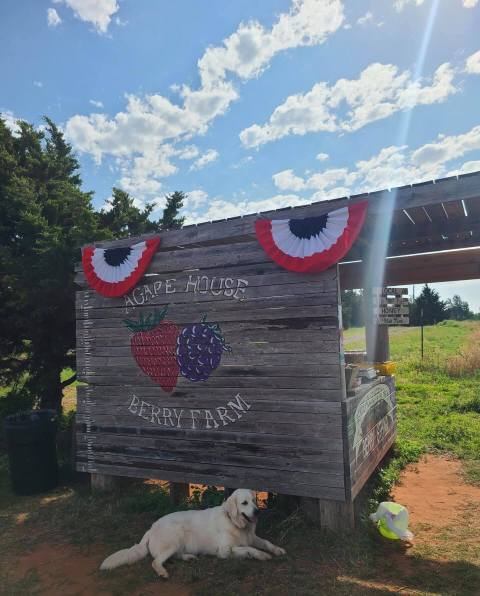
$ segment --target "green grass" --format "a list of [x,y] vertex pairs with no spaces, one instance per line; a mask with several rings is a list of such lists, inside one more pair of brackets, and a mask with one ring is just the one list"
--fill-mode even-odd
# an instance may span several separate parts
[[[402,327],[389,328],[391,359],[396,362],[396,376],[398,407],[398,438],[397,449],[399,456],[392,459],[387,470],[382,473],[386,478],[397,477],[404,463],[415,459],[415,454],[423,451],[449,453],[465,460],[465,475],[473,483],[479,482],[480,440],[480,368],[472,375],[453,376],[447,372],[448,362],[469,344],[469,338],[480,333],[480,324],[476,322],[445,321],[437,325],[424,327],[424,362],[420,357],[420,328]],[[346,349],[364,349],[364,328],[354,328],[345,331]]]

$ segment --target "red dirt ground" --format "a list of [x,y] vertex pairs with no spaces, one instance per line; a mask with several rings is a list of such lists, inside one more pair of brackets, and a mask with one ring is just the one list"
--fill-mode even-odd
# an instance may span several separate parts
[[[59,545],[41,544],[30,553],[20,558],[17,562],[17,569],[18,577],[23,577],[34,569],[38,573],[39,583],[35,588],[35,593],[51,596],[93,596],[99,594],[113,594],[112,590],[97,573],[99,563],[104,557],[104,549],[96,547],[89,548],[88,556],[71,545],[65,544]],[[161,592],[157,581],[144,585],[140,591],[130,592],[131,596],[146,596],[152,594],[160,594],[164,596],[187,596],[191,591],[173,582],[161,581]]]
[[470,503],[480,505],[480,487],[473,486],[465,483],[462,477],[462,466],[458,460],[435,456],[427,456],[417,464],[409,466],[401,475],[401,483],[395,489],[393,493],[395,501],[407,507],[410,515],[410,524],[416,525],[423,524],[438,528],[446,526],[454,522],[460,512]]
[[[480,506],[480,488],[466,484],[462,478],[460,462],[443,457],[429,456],[417,464],[410,466],[403,472],[400,485],[395,488],[394,499],[408,508],[410,513],[410,526],[416,537],[409,554],[415,552],[416,548],[435,540],[435,532],[453,523],[459,524],[459,514],[467,508],[469,503]],[[65,544],[61,545],[44,543],[39,545],[31,552],[17,559],[12,567],[14,576],[20,579],[35,570],[39,579],[34,588],[34,594],[53,596],[87,596],[123,593],[117,581],[115,587],[97,572],[99,563],[103,558],[105,549],[98,545],[91,546],[87,552],[73,545]],[[164,596],[186,596],[191,593],[189,588],[171,580],[167,581],[157,580],[146,584],[136,592],[128,591],[133,596],[160,594]],[[410,567],[411,557],[392,553],[399,565],[407,571]],[[364,582],[364,589],[381,588],[389,593],[388,584]],[[344,581],[353,581],[353,578],[344,577]],[[401,590],[394,593],[408,593]],[[337,580],[343,580],[340,574]]]

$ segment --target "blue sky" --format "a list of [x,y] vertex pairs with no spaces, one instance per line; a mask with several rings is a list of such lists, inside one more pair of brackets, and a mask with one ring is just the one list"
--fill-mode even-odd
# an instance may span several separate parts
[[[39,123],[45,113],[61,125],[80,158],[85,190],[95,190],[95,207],[104,206],[114,184],[128,190],[139,203],[153,201],[160,212],[165,194],[179,188],[189,194],[185,211],[189,222],[207,220],[436,178],[460,172],[480,170],[480,38],[480,3],[476,0],[268,0],[207,1],[189,0],[3,0],[0,6],[1,68],[0,109],[13,127],[16,117]],[[479,310],[480,300],[475,282],[437,286],[446,298],[457,290]]]

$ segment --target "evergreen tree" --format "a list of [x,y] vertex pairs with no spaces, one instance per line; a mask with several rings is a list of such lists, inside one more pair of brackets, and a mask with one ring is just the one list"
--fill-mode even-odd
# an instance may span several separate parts
[[185,218],[178,215],[187,197],[183,191],[176,191],[171,194],[166,196],[166,206],[164,210],[163,215],[159,222],[160,229],[165,230],[174,229],[178,229],[183,226]]
[[82,192],[77,162],[63,136],[54,123],[47,119],[44,131],[37,130],[25,122],[19,122],[19,131],[13,135],[0,117],[0,270],[2,281],[0,288],[0,379],[6,386],[13,384],[14,389],[19,390],[20,380],[26,381],[21,389],[27,405],[36,402],[45,407],[60,408],[62,389],[59,375],[65,366],[72,364],[70,352],[75,343],[74,266],[80,259],[80,246],[100,234],[91,202],[91,193]]
[[439,293],[429,287],[426,283],[420,295],[412,302],[410,310],[410,324],[416,326],[421,324],[428,325],[437,323],[447,318],[448,314],[444,302],[440,300]]
[[36,404],[60,410],[63,387],[75,380],[74,375],[62,383],[59,376],[65,367],[74,365],[73,350],[75,346],[75,293],[78,288],[74,283],[74,268],[81,258],[81,246],[94,240],[127,237],[170,228],[179,229],[185,218],[177,217],[186,195],[178,191],[167,197],[167,204],[162,217],[157,223],[149,220],[154,205],[147,204],[143,209],[135,206],[133,198],[124,191],[114,187],[110,210],[95,212],[92,206],[92,193],[82,191],[78,162],[60,130],[46,117],[43,132],[24,122],[18,122],[19,131],[13,134],[0,117],[0,270],[0,385],[10,388],[10,399],[0,399],[0,415]]
[[151,204],[147,204],[143,210],[134,205],[134,198],[124,191],[114,187],[112,190],[112,198],[109,202],[109,210],[102,209],[99,214],[99,222],[101,227],[109,231],[114,238],[119,238],[140,235],[150,232],[158,231],[159,227],[157,223],[153,222],[148,219],[155,207]]
[[448,312],[448,318],[461,321],[461,320],[474,319],[474,313],[470,310],[468,302],[462,300],[459,295],[454,295],[452,299],[447,299],[446,303],[446,307]]
[[364,316],[363,293],[352,290],[347,290],[342,293],[342,322],[345,329],[352,327],[363,326],[364,324]]

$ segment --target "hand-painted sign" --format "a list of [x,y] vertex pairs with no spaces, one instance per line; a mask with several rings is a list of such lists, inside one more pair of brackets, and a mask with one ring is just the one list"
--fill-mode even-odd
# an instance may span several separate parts
[[170,278],[162,280],[157,280],[147,284],[139,285],[133,289],[130,293],[124,296],[125,304],[126,309],[144,305],[158,296],[180,293],[208,294],[215,297],[223,297],[241,301],[245,301],[245,292],[249,281],[239,278],[223,276],[192,275],[191,273],[188,277],[180,278]]
[[199,323],[190,324],[180,330],[174,322],[165,319],[168,308],[168,304],[160,311],[151,312],[146,318],[141,315],[139,320],[126,319],[123,323],[134,333],[131,338],[131,352],[141,370],[166,392],[171,392],[176,385],[179,373],[187,379],[194,382],[207,380],[212,372],[219,366],[223,353],[232,351],[231,347],[226,344],[218,324],[206,322],[206,314]]
[[351,441],[354,451],[355,460],[363,460],[374,450],[395,427],[395,418],[396,400],[394,388],[391,383],[379,383],[372,388],[362,397],[355,410],[353,418],[353,425],[354,433]]
[[223,406],[207,409],[175,408],[158,406],[150,402],[133,395],[128,406],[128,411],[135,415],[140,417],[154,425],[159,425],[168,428],[172,428],[198,430],[215,430],[236,422],[252,407],[238,392],[234,399],[230,400]]
[[374,319],[377,325],[409,325],[409,305],[408,296],[404,296],[408,293],[408,288],[399,288],[386,287],[382,288],[377,288],[373,293],[373,301]]

